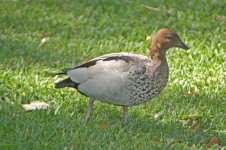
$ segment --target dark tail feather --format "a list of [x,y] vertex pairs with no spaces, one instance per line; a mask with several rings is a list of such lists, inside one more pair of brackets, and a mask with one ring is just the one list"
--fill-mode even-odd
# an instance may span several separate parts
[[72,87],[77,88],[77,84],[70,79],[71,78],[67,78],[59,82],[55,83],[55,88],[61,88],[68,87]]
[[67,78],[59,82],[55,83],[55,88],[59,88],[70,87],[77,89],[79,93],[81,93],[83,95],[88,96],[82,92],[78,90],[78,87],[79,83],[77,83],[73,82],[70,78]]
[[53,75],[65,75],[65,73],[63,72],[59,72],[61,73],[56,73]]

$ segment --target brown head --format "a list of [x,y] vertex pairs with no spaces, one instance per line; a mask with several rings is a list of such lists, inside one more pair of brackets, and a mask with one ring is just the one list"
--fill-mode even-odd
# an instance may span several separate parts
[[154,35],[152,39],[150,47],[151,54],[152,58],[154,55],[159,55],[164,57],[166,52],[169,48],[176,47],[178,47],[187,50],[188,48],[182,41],[176,32],[172,31],[172,30],[165,28],[163,28],[154,34]]

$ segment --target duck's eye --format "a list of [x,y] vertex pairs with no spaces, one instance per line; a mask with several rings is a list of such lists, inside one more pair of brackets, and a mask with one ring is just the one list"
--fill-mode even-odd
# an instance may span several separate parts
[[167,35],[166,38],[170,40],[174,38],[173,37],[172,35]]

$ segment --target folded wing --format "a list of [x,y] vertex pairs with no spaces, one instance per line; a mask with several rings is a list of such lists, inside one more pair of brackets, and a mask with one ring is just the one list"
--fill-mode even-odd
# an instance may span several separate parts
[[143,62],[140,60],[145,60],[149,59],[145,56],[136,54],[124,53],[113,53],[115,54],[106,55],[93,59],[81,65],[69,69],[65,69],[62,71],[70,77],[64,81],[70,86],[68,87],[73,87],[83,94],[97,99],[104,102],[111,103],[119,105],[126,105],[125,101],[129,101],[129,92],[128,87],[129,81],[128,76],[131,69],[133,66],[139,67],[138,62]]

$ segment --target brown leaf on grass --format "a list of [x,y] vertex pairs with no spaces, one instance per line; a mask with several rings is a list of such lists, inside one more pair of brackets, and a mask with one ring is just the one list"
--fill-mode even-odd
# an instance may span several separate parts
[[75,148],[75,146],[73,144],[70,148],[70,150],[74,150]]
[[195,126],[199,125],[201,123],[197,120],[193,120],[192,125]]
[[142,4],[143,7],[149,10],[157,12],[161,11],[160,8],[154,7],[144,4]]
[[49,104],[48,104],[44,102],[37,101],[33,101],[29,104],[22,104],[22,107],[26,110],[24,111],[29,111],[43,109],[48,109],[49,108]]
[[145,4],[142,4],[143,7],[148,10],[156,12],[162,12],[160,11],[164,12],[169,15],[172,15],[173,13],[172,9],[167,10],[165,11],[157,7],[153,7]]
[[186,125],[191,127],[192,131],[195,132],[200,128],[200,122],[197,120],[188,119],[186,120],[179,120],[179,121],[182,125]]
[[134,3],[130,0],[125,1],[130,4]]
[[167,145],[169,146],[173,144],[175,140],[174,138],[168,138],[167,141]]
[[103,122],[103,123],[100,124],[101,131],[102,130],[106,130],[108,128],[108,124]]
[[207,146],[208,147],[209,147],[214,144],[218,144],[220,140],[218,136],[212,136],[214,137],[210,137],[212,138],[208,141]]
[[200,128],[200,122],[196,120],[193,120],[192,124],[193,128],[192,131],[195,132]]
[[218,15],[217,18],[217,19],[221,21],[225,21],[226,20],[226,16],[222,15]]
[[183,125],[185,125],[190,124],[190,120],[179,120],[179,122]]

